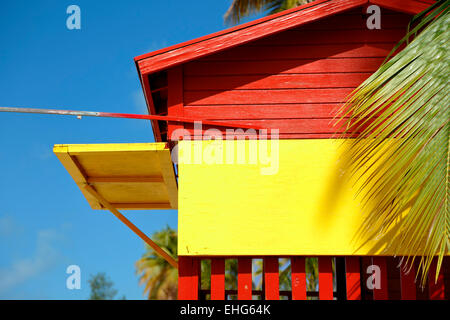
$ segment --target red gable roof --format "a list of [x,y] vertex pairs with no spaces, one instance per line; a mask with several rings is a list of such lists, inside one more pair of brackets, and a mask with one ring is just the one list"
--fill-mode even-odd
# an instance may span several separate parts
[[149,53],[134,58],[140,74],[149,74],[214,53],[240,45],[289,29],[339,13],[348,10],[365,5],[375,4],[387,9],[410,14],[416,14],[422,11],[435,2],[434,0],[319,0],[310,3],[240,25],[215,33]]

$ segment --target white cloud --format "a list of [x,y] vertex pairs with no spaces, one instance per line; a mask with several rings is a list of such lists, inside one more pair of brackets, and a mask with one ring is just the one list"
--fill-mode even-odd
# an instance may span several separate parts
[[4,293],[10,289],[29,280],[42,272],[48,269],[55,264],[60,256],[59,252],[53,247],[52,243],[60,238],[60,237],[56,231],[50,229],[48,230],[40,230],[37,235],[37,239],[36,250],[33,257],[20,259],[12,262],[10,266],[0,269],[0,293]]
[[141,91],[143,90],[137,90],[132,92],[132,98],[135,109],[141,114],[148,114],[147,108],[143,92]]

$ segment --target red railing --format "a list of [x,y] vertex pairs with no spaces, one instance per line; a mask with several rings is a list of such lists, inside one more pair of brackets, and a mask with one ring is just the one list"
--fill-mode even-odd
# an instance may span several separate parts
[[[178,295],[180,300],[195,300],[204,299],[208,296],[211,300],[224,300],[234,296],[239,300],[250,300],[254,299],[277,300],[281,297],[294,300],[305,300],[309,298],[323,300],[428,300],[450,299],[450,259],[445,257],[437,282],[435,282],[435,264],[431,267],[426,286],[422,288],[416,280],[416,271],[417,265],[408,272],[399,268],[399,258],[385,257],[318,257],[318,290],[307,291],[307,275],[305,269],[305,257],[298,256],[290,257],[290,290],[280,290],[279,283],[279,257],[190,257],[180,256],[179,261]],[[237,259],[238,267],[236,289],[229,290],[225,288],[225,259]],[[258,290],[253,289],[252,259],[263,259],[262,278],[262,289]],[[211,260],[210,289],[201,289],[201,260]],[[371,284],[374,279],[373,266],[377,268],[375,272],[379,286]]]

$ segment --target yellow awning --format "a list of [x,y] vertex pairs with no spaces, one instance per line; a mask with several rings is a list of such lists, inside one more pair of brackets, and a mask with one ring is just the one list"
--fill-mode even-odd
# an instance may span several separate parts
[[90,185],[95,191],[115,208],[120,209],[178,209],[178,189],[174,169],[172,164],[170,152],[165,143],[134,143],[132,144],[87,144],[55,145],[53,151],[77,184],[80,189],[93,209],[107,209],[91,193],[87,192],[85,186]]

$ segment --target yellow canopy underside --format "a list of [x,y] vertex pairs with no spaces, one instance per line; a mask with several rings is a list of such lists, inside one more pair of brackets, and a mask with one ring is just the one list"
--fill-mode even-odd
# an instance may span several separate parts
[[134,143],[132,144],[85,144],[55,145],[53,151],[77,184],[80,189],[93,209],[105,209],[98,200],[85,190],[84,185],[89,184],[105,199],[113,206],[118,209],[178,209],[178,189],[174,169],[172,164],[170,152],[165,143]]

